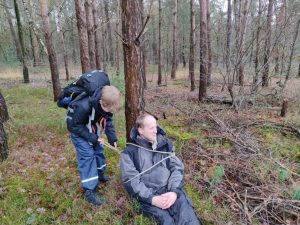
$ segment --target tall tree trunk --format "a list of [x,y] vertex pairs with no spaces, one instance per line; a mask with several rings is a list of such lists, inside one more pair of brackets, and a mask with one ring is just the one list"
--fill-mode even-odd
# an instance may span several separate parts
[[84,6],[84,0],[75,0],[75,4],[77,23],[79,37],[80,51],[81,66],[82,68],[82,73],[83,73],[89,70],[90,68],[89,49],[88,44],[88,39],[86,21],[86,16]]
[[121,0],[122,14],[122,32],[124,40],[123,39],[124,61],[125,83],[125,106],[126,128],[126,133],[127,141],[131,140],[130,139],[130,131],[134,124],[136,119],[140,112],[144,110],[143,90],[141,73],[140,73],[142,66],[142,54],[141,50],[140,41],[137,37],[142,30],[142,24],[141,1]]
[[210,32],[211,34],[210,16],[210,5],[209,0],[207,0],[207,32],[207,40],[208,54],[207,71],[207,86],[210,86],[211,84],[211,76],[212,62],[212,58],[211,41],[211,37]]
[[230,74],[230,67],[231,49],[231,39],[232,25],[231,21],[232,13],[231,0],[228,0],[227,13],[227,17],[226,34],[226,54],[225,58],[226,72],[226,76],[229,80]]
[[9,25],[12,38],[15,48],[17,57],[20,62],[22,62],[22,54],[19,40],[15,31],[12,20],[12,16],[9,10],[8,11],[9,6],[7,4],[7,0],[4,0],[3,2],[6,15]]
[[244,85],[244,70],[245,62],[244,58],[246,53],[245,46],[245,40],[247,25],[247,20],[250,4],[250,0],[245,0],[243,7],[241,11],[240,22],[239,27],[240,25],[240,30],[239,28],[240,33],[239,38],[240,36],[239,53],[239,61],[238,65],[239,65],[238,71],[239,85],[242,86]]
[[[23,0],[22,1],[27,18],[29,26],[29,31],[32,49],[33,59],[33,65],[34,67],[40,64],[40,51],[34,25],[35,17],[34,8],[32,0],[28,0],[30,1],[28,3]],[[28,5],[29,3],[29,7]]]
[[178,14],[177,16],[178,8],[178,0],[172,0],[174,1],[173,18],[173,38],[172,55],[172,65],[171,74],[171,78],[174,79],[176,78],[177,62],[177,28],[177,22]]
[[48,57],[50,65],[51,74],[52,82],[53,87],[54,101],[57,101],[61,88],[61,87],[59,79],[59,74],[57,62],[56,55],[52,42],[52,37],[50,23],[48,15],[49,13],[48,6],[48,2],[45,0],[39,0],[41,14],[44,28],[44,32],[47,49],[48,53]]
[[272,32],[271,25],[272,27],[273,8],[273,0],[269,0],[268,11],[267,18],[266,31],[266,35],[264,51],[264,63],[262,77],[262,85],[263,87],[267,87],[268,86],[269,76],[269,69],[271,50],[271,42]]
[[77,58],[76,51],[75,40],[74,36],[75,38],[74,28],[74,24],[73,20],[71,20],[70,25],[71,35],[70,40],[72,48],[72,59],[74,64],[77,64]]
[[23,74],[23,79],[24,83],[28,83],[30,82],[29,77],[29,72],[28,70],[26,57],[25,46],[23,36],[22,24],[21,23],[19,10],[17,2],[17,0],[14,0],[14,8],[16,16],[18,31],[19,39],[21,48],[22,56]]
[[7,138],[3,125],[3,123],[7,121],[9,118],[8,112],[4,97],[3,98],[1,91],[0,93],[0,162],[4,161],[8,156],[8,149]]
[[195,50],[195,17],[194,4],[194,0],[190,0],[190,44],[189,63],[189,74],[191,85],[191,91],[194,91],[195,89]]
[[63,29],[62,31],[61,19],[62,13],[59,9],[58,16],[57,25],[60,41],[62,49],[61,47],[61,49],[64,60],[65,70],[66,75],[66,79],[67,81],[69,80],[69,76],[68,61],[68,57],[65,45],[65,37]]
[[208,59],[207,50],[207,7],[206,0],[199,0],[200,4],[200,72],[199,93],[199,101],[203,101],[207,96],[207,63]]
[[300,15],[299,17],[295,27],[294,35],[293,40],[291,44],[291,49],[290,53],[288,66],[287,71],[286,77],[285,78],[284,87],[286,86],[288,79],[289,81],[291,66],[293,57],[295,46],[295,45],[297,38],[299,30],[300,22]]
[[162,8],[161,3],[162,5],[162,0],[158,0],[159,7],[159,11],[158,26],[158,53],[157,51],[158,59],[158,79],[157,84],[160,85],[161,85],[162,81],[162,65],[161,58],[162,42],[161,36],[162,22]]
[[98,27],[97,14],[97,5],[96,0],[93,0],[92,3],[92,9],[93,19],[94,29],[95,49],[95,53],[96,67],[97,69],[101,69],[101,52],[100,35],[101,37],[100,32]]
[[106,1],[106,0],[102,2],[104,2],[104,6],[106,21],[106,26],[108,38],[107,41],[109,48],[109,60],[112,66],[114,65],[114,58],[113,43],[111,27],[111,21],[109,15],[109,8],[108,1]]
[[183,36],[182,45],[181,54],[182,58],[183,68],[186,68],[186,64],[185,53],[185,47],[186,49],[185,42],[185,36],[183,33],[182,38]]
[[92,10],[92,0],[85,0],[86,21],[87,27],[89,53],[90,64],[90,68],[92,69],[96,69],[96,62],[95,45],[95,41],[94,28],[94,24]]
[[[146,38],[144,34],[143,36],[139,37],[141,49],[142,57],[142,65],[143,65],[141,69],[143,84],[143,88],[146,89],[147,89],[146,69],[146,55],[145,40]],[[144,16],[144,7],[143,0],[140,0],[140,4],[142,16],[142,24],[147,23],[148,20],[150,15],[147,15],[148,18],[145,21]]]
[[[120,73],[120,39],[118,36],[116,39],[116,75],[118,76]],[[121,11],[120,1],[118,1],[117,12],[116,30],[119,33],[121,33],[120,30]]]
[[261,23],[262,7],[262,0],[258,0],[258,10],[257,23],[256,38],[256,42],[255,59],[255,74],[253,82],[253,87],[252,89],[255,93],[257,90],[258,85],[259,71],[259,61],[260,43],[260,37],[261,27]]

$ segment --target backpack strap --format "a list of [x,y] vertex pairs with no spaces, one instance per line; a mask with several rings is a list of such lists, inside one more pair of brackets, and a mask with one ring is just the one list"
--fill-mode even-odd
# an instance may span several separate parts
[[92,108],[92,112],[89,116],[89,121],[87,125],[86,125],[90,133],[93,133],[92,126],[92,121],[94,120],[95,116],[95,110],[93,106]]

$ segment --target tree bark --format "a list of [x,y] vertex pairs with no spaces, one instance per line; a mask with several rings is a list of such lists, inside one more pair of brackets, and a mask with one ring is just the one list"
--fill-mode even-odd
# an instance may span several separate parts
[[142,83],[141,70],[142,66],[142,55],[140,43],[140,40],[137,38],[142,29],[142,24],[141,1],[121,0],[122,14],[122,32],[124,40],[123,39],[124,61],[125,83],[125,106],[126,128],[126,133],[127,141],[131,140],[130,139],[130,131],[134,124],[139,112],[144,110],[143,88]]
[[226,54],[225,58],[226,72],[226,77],[229,78],[230,74],[230,67],[231,49],[231,35],[232,25],[231,21],[232,13],[231,0],[228,0],[227,13],[227,17],[226,34]]
[[[118,36],[116,39],[116,75],[118,76],[120,73],[120,39]],[[119,33],[121,33],[120,30],[121,11],[120,1],[118,1],[117,12],[116,30]]]
[[[36,34],[34,25],[35,17],[34,10],[35,10],[33,5],[32,0],[29,0],[28,4],[27,2],[26,4],[25,0],[22,0],[22,1],[27,18],[29,26],[29,31],[32,49],[33,59],[33,66],[35,67],[39,65],[41,61],[40,58],[40,51],[38,43],[38,39]],[[29,7],[28,5],[29,3]]]
[[94,27],[94,23],[92,9],[92,0],[85,0],[86,21],[87,26],[88,42],[89,54],[90,64],[90,68],[92,69],[96,69],[96,63],[95,44],[95,40]]
[[50,66],[52,82],[53,87],[54,101],[57,101],[61,88],[61,87],[59,79],[59,74],[57,62],[56,55],[52,42],[52,37],[50,23],[48,15],[49,13],[48,6],[48,2],[45,0],[39,0],[41,14],[44,28],[44,32],[47,50],[48,52],[48,57]]
[[290,73],[292,61],[295,47],[295,45],[297,38],[299,30],[300,22],[300,15],[299,17],[295,27],[293,40],[291,44],[291,50],[289,58],[288,68],[287,69],[287,73],[285,78],[284,87],[286,86],[287,82],[288,81],[290,77]]
[[194,4],[194,0],[190,0],[190,44],[189,63],[189,74],[191,85],[191,91],[194,91],[195,89],[195,17]]
[[199,92],[199,101],[203,101],[207,96],[207,63],[208,59],[207,50],[207,7],[206,0],[200,0],[200,50],[200,71]]
[[8,156],[8,149],[7,138],[3,125],[4,121],[5,123],[9,118],[9,117],[5,100],[0,91],[0,162],[4,161]]
[[262,4],[261,0],[258,0],[258,10],[257,23],[256,38],[256,42],[255,59],[255,74],[253,82],[253,87],[252,89],[255,93],[257,90],[258,85],[259,71],[259,60],[260,44],[260,40],[261,24],[260,24],[262,12]]
[[266,31],[266,35],[264,51],[264,63],[262,75],[262,85],[263,87],[267,87],[268,86],[269,76],[269,70],[271,47],[271,42],[272,32],[271,25],[272,27],[273,8],[273,0],[269,0],[268,11],[267,18]]
[[109,10],[108,1],[106,0],[104,0],[104,6],[106,22],[107,33],[108,37],[107,36],[107,41],[109,48],[109,60],[112,66],[114,65],[114,58],[113,43],[111,27],[111,23],[109,15]]
[[15,31],[12,20],[12,16],[9,10],[8,11],[9,6],[7,4],[7,0],[4,0],[3,2],[6,15],[9,25],[12,38],[15,48],[17,57],[20,62],[22,62],[22,54],[19,40]]
[[92,5],[93,21],[94,25],[95,47],[95,53],[96,67],[97,69],[101,69],[101,51],[100,36],[100,32],[98,27],[97,14],[97,4],[95,0],[93,0],[92,3]]
[[62,55],[63,55],[65,68],[66,78],[67,82],[69,80],[69,76],[68,61],[68,57],[65,45],[65,34],[63,30],[62,29],[61,20],[62,12],[59,10],[58,14],[58,18],[57,23],[59,36],[61,45]]
[[171,75],[171,79],[175,79],[176,78],[177,62],[177,20],[178,4],[178,0],[174,0],[173,18],[173,34],[172,57],[172,64]]
[[161,3],[162,5],[162,0],[158,0],[159,7],[159,11],[158,26],[158,53],[157,51],[158,59],[158,77],[157,84],[160,85],[161,85],[162,81],[162,68],[161,55],[162,41],[161,37],[162,21],[162,8]]
[[212,62],[212,58],[211,41],[211,33],[210,16],[210,5],[209,0],[207,0],[207,32],[207,40],[208,54],[207,71],[207,86],[210,86],[211,84],[211,76]]
[[19,39],[21,48],[22,56],[23,74],[23,81],[24,83],[28,83],[30,82],[29,77],[29,73],[27,65],[26,55],[25,50],[25,46],[23,36],[22,24],[21,23],[19,9],[17,2],[17,0],[14,0],[14,8],[16,16],[18,31]]
[[80,51],[80,56],[82,71],[82,73],[84,73],[89,70],[90,70],[90,63],[89,54],[88,39],[86,21],[86,16],[84,6],[84,0],[75,0],[75,4],[77,23],[79,37]]

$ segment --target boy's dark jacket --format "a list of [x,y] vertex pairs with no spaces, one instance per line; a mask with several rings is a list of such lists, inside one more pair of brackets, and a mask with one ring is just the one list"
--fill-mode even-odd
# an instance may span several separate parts
[[[93,144],[97,144],[98,135],[95,133],[89,133],[92,128],[96,128],[96,123],[100,121],[102,117],[106,120],[105,125],[105,132],[107,136],[108,140],[111,145],[118,140],[116,134],[114,127],[112,123],[112,119],[113,113],[105,112],[102,108],[99,102],[102,94],[102,88],[107,85],[110,85],[110,82],[107,76],[103,76],[103,86],[96,90],[92,96],[88,96],[87,94],[83,93],[77,97],[74,101],[71,102],[68,109],[67,118],[67,127],[70,132],[74,134],[83,138],[89,142]],[[92,114],[94,108],[95,110],[94,117]]]
[[[147,172],[128,182],[133,177],[149,168],[164,158],[169,156],[168,154],[151,152],[144,150],[143,148],[134,146],[129,144],[122,153],[120,164],[122,175],[122,180],[127,191],[131,196],[136,197],[141,201],[146,202],[151,204],[153,196],[155,195],[170,191],[179,193],[183,186],[183,179],[184,167],[181,161],[175,156],[165,160],[160,163]],[[159,127],[157,127],[157,146],[156,151],[173,152],[174,150],[173,144],[165,138],[165,132]],[[152,149],[152,144],[139,136],[136,128],[132,128],[130,136],[134,143],[140,146],[142,146],[148,149]]]

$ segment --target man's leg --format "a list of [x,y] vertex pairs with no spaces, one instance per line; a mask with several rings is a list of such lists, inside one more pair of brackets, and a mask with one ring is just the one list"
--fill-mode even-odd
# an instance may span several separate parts
[[93,146],[89,144],[86,140],[73,134],[71,134],[71,139],[74,145],[76,150],[77,156],[78,169],[80,173],[81,183],[82,187],[85,191],[85,196],[86,200],[94,205],[100,205],[104,202],[96,192],[95,190],[98,184],[98,175],[96,159],[94,152]]
[[159,225],[175,225],[175,223],[173,219],[167,210],[164,210],[146,203],[141,203],[141,210],[144,215],[154,218]]
[[194,211],[194,209],[191,200],[189,199],[184,191],[183,191],[178,194],[177,199],[175,202],[168,210],[170,214],[173,218],[175,222],[175,224],[182,225],[186,224],[193,225],[199,225],[201,224]]

